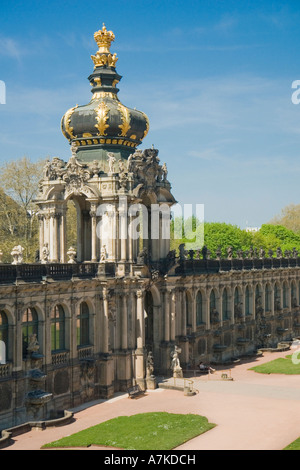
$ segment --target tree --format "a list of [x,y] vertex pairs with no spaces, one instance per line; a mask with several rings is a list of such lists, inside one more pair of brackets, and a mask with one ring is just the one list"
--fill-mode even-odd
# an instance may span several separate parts
[[37,234],[38,230],[36,214],[37,208],[34,201],[38,191],[38,184],[42,177],[42,172],[45,161],[41,160],[35,163],[30,161],[27,157],[26,157],[6,163],[0,167],[0,208],[1,214],[7,222],[7,229],[11,237],[11,242],[15,241],[19,244],[22,244],[25,250],[24,255],[25,261],[33,260],[37,244]]
[[296,204],[291,204],[283,208],[280,215],[275,216],[269,223],[269,224],[276,225],[280,225],[285,227],[288,229],[293,231],[297,233],[300,233],[300,204],[294,205]]

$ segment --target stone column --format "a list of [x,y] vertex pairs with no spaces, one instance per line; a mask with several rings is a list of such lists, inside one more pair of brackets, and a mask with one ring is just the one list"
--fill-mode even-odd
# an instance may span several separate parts
[[127,258],[127,213],[125,207],[124,208],[123,206],[119,208],[119,225],[120,231],[119,229],[120,239],[121,249],[120,256],[120,260],[124,262]]
[[93,262],[97,262],[97,223],[96,212],[96,208],[94,204],[93,205],[92,203],[90,212],[91,222],[91,261]]
[[51,214],[50,223],[50,240],[52,249],[50,248],[51,257],[51,261],[54,262],[58,262],[59,260],[59,221],[60,215],[55,212]]
[[194,288],[191,293],[191,297],[192,319],[192,331],[195,332],[196,332],[197,328],[196,323],[196,298]]
[[182,334],[185,335],[187,334],[187,327],[186,308],[186,301],[185,296],[186,296],[184,288],[183,290],[182,288],[180,292],[181,302],[181,309],[182,315],[181,313],[182,319]]
[[46,360],[45,358],[45,363],[47,364],[51,364],[52,360],[51,343],[51,317],[52,309],[54,308],[53,304],[51,309],[51,307],[46,305],[48,301],[45,301],[45,339],[44,337],[45,345],[44,353]]
[[[134,244],[135,240],[133,240],[133,220],[134,220],[132,215],[129,215],[129,220],[128,247],[128,260],[131,264],[133,262]],[[132,264],[130,267],[131,271],[132,269]]]
[[38,215],[39,225],[39,256],[41,260],[41,258],[42,252],[45,241],[44,238],[44,215],[40,214]]
[[164,340],[165,342],[169,342],[170,340],[170,332],[169,313],[169,293],[166,289],[163,293],[163,297],[164,313]]
[[175,341],[176,331],[176,295],[175,291],[172,291],[170,297],[170,339],[171,341]]
[[272,285],[270,290],[271,302],[271,315],[274,315],[275,312],[274,311],[275,304],[274,299],[274,285]]
[[234,324],[235,323],[234,304],[234,296],[233,289],[231,289],[230,292],[228,302],[229,302],[230,314],[230,324]]
[[128,295],[127,293],[123,293],[120,297],[122,300],[122,329],[121,346],[123,350],[127,350],[128,348],[128,328],[127,309],[127,299]]
[[[44,235],[44,243],[48,243],[48,247],[50,251],[50,215],[48,214],[46,214],[43,219],[44,223],[43,225],[44,225],[43,231]],[[51,257],[51,252],[50,255]]]
[[141,387],[141,388],[145,389],[145,352],[144,348],[145,340],[145,325],[144,320],[143,297],[143,292],[140,288],[136,293],[137,299],[137,330],[136,328],[137,334],[137,347],[135,357],[136,355],[136,381]]
[[104,287],[102,292],[103,298],[103,317],[102,338],[102,347],[101,349],[103,353],[108,353],[109,349],[108,344],[109,346],[109,322],[108,313],[109,309],[108,302],[108,295],[107,288]]
[[250,311],[251,311],[253,315],[253,319],[257,318],[256,317],[256,310],[255,293],[255,287],[249,285],[250,304]]
[[211,326],[210,315],[210,296],[207,295],[207,291],[206,291],[204,304],[205,306],[205,313],[206,325],[206,329],[209,330]]
[[67,240],[67,236],[66,217],[66,212],[65,209],[61,216],[61,222],[60,241],[60,262],[64,263],[67,261],[66,258],[67,247],[66,246]]
[[291,290],[292,292],[291,286],[289,283],[286,290],[287,302],[287,307],[290,311],[292,307],[291,296]]

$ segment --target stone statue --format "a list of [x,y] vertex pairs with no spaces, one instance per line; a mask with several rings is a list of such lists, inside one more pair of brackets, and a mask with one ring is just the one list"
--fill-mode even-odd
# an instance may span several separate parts
[[213,323],[218,323],[219,321],[219,314],[216,308],[214,306],[211,310],[210,315],[210,321]]
[[101,249],[100,260],[100,262],[104,262],[106,261],[107,253],[106,249],[106,245],[103,245]]
[[242,302],[240,302],[234,305],[234,314],[235,318],[242,318],[243,315],[242,306],[243,305]]
[[76,250],[72,247],[70,247],[67,253],[68,257],[69,255],[69,259],[68,263],[71,264],[76,264],[76,259],[75,261],[76,255]]
[[48,243],[45,243],[43,246],[41,256],[41,263],[44,264],[48,263],[49,259],[49,254]]
[[133,154],[129,154],[131,155],[128,158],[127,164],[127,168],[128,172],[132,172],[133,168],[133,161],[132,163],[133,158]]
[[260,293],[255,299],[255,309],[256,315],[262,315],[264,311],[262,307],[262,299]]
[[33,354],[31,353],[36,353],[39,349],[39,344],[37,339],[37,335],[34,333],[29,336],[29,343],[27,349],[28,353]]
[[166,180],[167,178],[168,172],[166,163],[165,162],[162,166],[163,180]]
[[265,250],[262,248],[260,248],[260,259],[264,259],[265,257]]
[[179,247],[179,256],[180,260],[184,260],[185,258],[185,244],[180,244]]
[[143,250],[138,253],[137,262],[137,264],[146,264],[147,262],[147,250],[145,247]]
[[107,154],[108,158],[109,168],[109,173],[114,173],[114,164],[116,161],[116,160],[113,153],[109,152]]
[[173,377],[183,377],[182,369],[180,365],[179,354],[181,351],[182,350],[175,345],[174,349],[171,354],[172,359],[171,364],[171,368],[173,371]]
[[281,306],[280,299],[277,295],[274,300],[274,309],[275,311],[279,311],[281,310]]
[[208,250],[206,246],[203,246],[202,251],[203,260],[206,260],[207,258],[207,256]]
[[77,147],[74,141],[73,141],[71,145],[71,152],[73,157],[76,157],[77,149]]
[[147,370],[147,378],[155,376],[154,375],[154,364],[153,355],[151,351],[149,351],[147,358],[146,368]]
[[13,247],[11,254],[13,258],[13,262],[12,263],[13,265],[22,264],[23,262],[23,253],[24,249],[22,246],[18,245],[18,246]]

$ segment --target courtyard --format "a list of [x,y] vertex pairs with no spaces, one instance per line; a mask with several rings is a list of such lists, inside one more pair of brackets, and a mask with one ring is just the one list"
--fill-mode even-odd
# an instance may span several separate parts
[[[38,431],[34,430],[14,437],[12,445],[2,450],[39,450],[45,444],[118,416],[129,416],[139,413],[165,411],[171,413],[190,413],[205,416],[209,422],[217,424],[213,429],[176,448],[182,452],[194,450],[281,450],[300,436],[299,416],[300,412],[300,375],[268,374],[261,374],[248,369],[255,366],[280,358],[286,357],[292,351],[264,352],[263,356],[241,360],[240,362],[227,368],[217,367],[216,374],[192,377],[197,394],[186,397],[182,391],[162,389],[148,390],[145,395],[137,399],[129,399],[127,393],[119,393],[112,399],[94,402],[73,410],[75,421],[65,426]],[[233,378],[233,380],[221,380],[224,373]],[[85,450],[103,450],[104,448],[91,446]]]

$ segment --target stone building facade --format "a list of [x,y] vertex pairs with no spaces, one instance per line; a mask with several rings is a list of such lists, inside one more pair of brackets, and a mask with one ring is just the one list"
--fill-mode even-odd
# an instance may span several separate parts
[[[39,261],[32,264],[22,263],[22,249],[15,247],[12,265],[0,264],[0,430],[34,419],[47,419],[69,408],[99,398],[106,398],[137,383],[144,388],[151,386],[147,372],[147,357],[151,352],[154,363],[154,375],[171,375],[172,352],[177,345],[182,369],[194,368],[200,360],[221,363],[254,353],[260,348],[274,347],[299,335],[300,321],[300,259],[297,252],[276,255],[229,253],[228,258],[209,259],[205,250],[181,252],[178,257],[170,249],[170,209],[175,202],[167,176],[166,164],[161,164],[156,149],[137,150],[150,127],[145,113],[125,107],[118,99],[116,85],[121,78],[116,71],[116,55],[109,52],[114,35],[104,27],[94,35],[99,48],[93,59],[95,67],[89,78],[93,95],[89,105],[72,107],[62,118],[62,130],[71,145],[71,154],[67,163],[57,157],[46,163],[38,197],[40,233]],[[77,246],[67,247],[67,231],[68,203],[72,199],[77,210]]]

